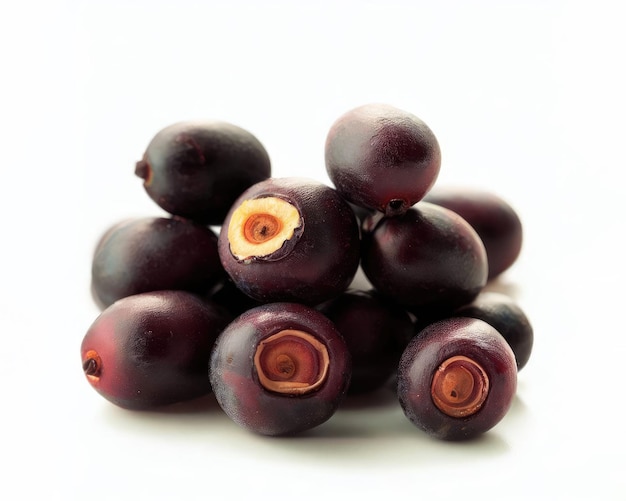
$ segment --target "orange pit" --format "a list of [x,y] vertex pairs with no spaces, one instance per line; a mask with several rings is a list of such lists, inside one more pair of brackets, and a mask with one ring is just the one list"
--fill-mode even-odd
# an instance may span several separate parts
[[261,197],[261,198],[245,200],[232,212],[227,232],[231,253],[238,259],[243,261],[270,256],[282,248],[284,243],[293,238],[296,229],[302,227],[302,218],[297,208],[286,200],[278,197]]
[[326,346],[309,333],[298,330],[286,329],[260,341],[254,356],[254,363],[260,383],[265,389],[278,393],[297,395],[305,394],[313,391],[320,387],[327,377],[329,358]]
[[244,237],[250,242],[260,244],[275,237],[277,233],[279,233],[282,227],[281,221],[276,217],[270,214],[253,214],[245,221],[243,229]]
[[464,417],[474,414],[480,409],[487,397],[489,388],[489,380],[485,371],[476,361],[464,356],[454,356],[445,360],[438,368],[433,377],[431,387],[431,395],[434,403],[443,413],[452,417]]

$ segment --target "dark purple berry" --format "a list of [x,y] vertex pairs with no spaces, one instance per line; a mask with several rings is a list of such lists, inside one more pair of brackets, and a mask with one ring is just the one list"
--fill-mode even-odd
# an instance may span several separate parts
[[459,215],[445,208],[425,202],[420,202],[401,216],[375,219],[364,222],[361,265],[365,274],[377,291],[413,311],[419,318],[422,313],[447,312],[473,300],[487,283],[487,260],[484,247],[476,232]]
[[139,293],[160,290],[182,290],[202,294],[214,287],[225,275],[219,259],[217,248],[217,236],[207,227],[182,218],[159,218],[148,217],[126,220],[107,230],[97,245],[92,262],[92,290],[95,300],[103,307],[108,306],[118,299]]
[[413,338],[403,353],[398,370],[397,387],[399,401],[407,418],[415,425],[433,437],[448,440],[460,440],[473,438],[493,428],[507,414],[515,395],[517,383],[517,371],[514,354],[505,340],[493,327],[479,319],[457,317],[433,323]]
[[217,339],[210,363],[210,380],[218,403],[232,420],[242,427],[263,435],[291,435],[311,429],[327,421],[334,413],[345,397],[350,377],[350,355],[343,339],[331,321],[313,308],[294,303],[271,303],[248,310],[232,322]]
[[259,302],[291,301],[314,305],[337,295],[346,290],[358,269],[359,259],[359,227],[352,209],[334,189],[316,181],[298,178],[273,178],[252,186],[236,201],[226,218],[219,237],[219,252],[222,264],[238,288]]
[[435,182],[440,171],[441,155],[439,145],[435,136],[429,127],[415,115],[385,104],[368,104],[351,110],[343,115],[332,125],[326,139],[325,152],[326,169],[331,180],[338,191],[349,201],[359,206],[380,211],[388,215],[399,215],[419,201]]
[[391,377],[397,369],[401,353],[412,335],[413,323],[406,310],[370,292],[351,290],[316,307],[333,322],[346,342],[352,358],[352,377],[348,394],[360,394],[370,392],[382,387]]
[[270,159],[263,145],[248,131],[229,123],[216,121],[201,122],[182,122],[171,125],[158,132],[149,144],[141,161],[136,163],[135,174],[144,180],[144,187],[149,196],[162,208],[171,214],[195,220],[204,224],[220,225],[233,202],[246,188],[271,176]]
[[496,277],[510,267],[517,259],[521,251],[523,233],[520,218],[514,210],[505,200],[491,192],[470,188],[440,187],[436,186],[425,196],[424,200],[450,209],[462,216],[476,231],[485,245],[489,267],[489,279]]
[[157,291],[130,296],[119,300],[103,311],[96,319],[85,334],[81,347],[81,357],[84,374],[91,386],[106,399],[121,407],[131,409],[149,409],[184,401],[210,393],[211,389],[207,374],[211,349],[217,337],[232,318],[223,309],[204,301],[190,293],[179,291]]
[[460,308],[454,312],[454,316],[472,317],[483,320],[495,328],[505,339],[511,347],[516,359],[518,371],[526,365],[531,355],[534,338],[533,329],[527,316],[518,304],[508,296],[493,292],[482,292],[473,302]]

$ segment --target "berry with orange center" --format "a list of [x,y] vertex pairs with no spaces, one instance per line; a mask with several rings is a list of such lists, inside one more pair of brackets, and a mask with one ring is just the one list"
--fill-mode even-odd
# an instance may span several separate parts
[[291,435],[313,428],[327,421],[334,413],[346,395],[351,373],[351,359],[347,346],[333,323],[321,313],[307,306],[295,303],[271,303],[248,310],[233,321],[217,339],[210,361],[210,378],[212,387],[218,402],[228,416],[240,426],[263,435]]
[[352,209],[336,190],[316,181],[300,178],[273,178],[252,186],[237,200],[226,217],[218,242],[219,255],[223,266],[237,287],[254,299],[261,302],[289,301],[313,305],[336,296],[345,290],[352,280],[358,268],[360,253],[359,227]]
[[517,388],[517,369],[514,354],[502,335],[487,323],[479,319],[458,317],[439,321],[427,326],[410,341],[401,358],[398,373],[398,398],[407,418],[420,429],[437,438],[449,440],[459,440],[473,438],[491,429],[504,418],[512,403]]

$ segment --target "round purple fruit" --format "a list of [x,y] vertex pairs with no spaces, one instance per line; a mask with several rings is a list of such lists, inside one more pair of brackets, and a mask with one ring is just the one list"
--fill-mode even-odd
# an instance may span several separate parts
[[343,337],[350,352],[352,361],[352,376],[348,394],[362,394],[371,392],[383,386],[397,370],[400,355],[413,334],[413,323],[406,310],[394,303],[388,301],[371,291],[350,290],[337,297],[318,305],[317,308],[333,322]]
[[254,299],[263,303],[280,301],[297,302],[313,305],[335,296],[344,291],[353,279],[359,265],[359,227],[352,209],[335,190],[319,182],[300,178],[272,178],[252,186],[234,203],[225,220],[219,238],[219,253],[223,266],[237,287]]
[[171,214],[195,220],[207,225],[220,225],[234,200],[249,186],[269,177],[271,173],[270,159],[265,149],[256,137],[246,130],[229,123],[217,121],[201,122],[180,122],[166,127],[157,133],[149,144],[141,160],[136,165],[135,174],[144,180],[144,187],[149,196],[162,208]]
[[489,430],[502,420],[511,406],[517,388],[517,371],[514,354],[505,340],[493,327],[479,319],[467,318],[452,318],[431,324],[413,338],[403,353],[398,370],[397,390],[400,403],[407,418],[416,426],[436,438],[448,440],[460,440],[473,438]]
[[291,435],[311,429],[327,421],[334,413],[345,397],[351,374],[350,355],[343,339],[331,321],[313,308],[294,303],[272,303],[253,308],[236,318],[218,337],[210,361],[210,381],[218,403],[229,417],[240,426],[263,435]]
[[359,206],[380,211],[389,216],[402,214],[421,199],[438,178],[441,161],[440,147],[434,133],[421,119],[410,113],[385,104],[369,104],[352,109],[340,117],[330,128],[325,145],[325,158],[327,173],[338,191],[349,201]]
[[469,188],[449,187],[434,187],[424,198],[424,200],[450,209],[462,216],[476,231],[485,245],[489,267],[489,279],[496,277],[510,267],[518,259],[522,246],[522,225],[519,217],[512,207],[504,200],[495,194],[487,191]]
[[472,317],[483,320],[495,328],[505,339],[510,346],[515,356],[518,372],[527,364],[531,354],[534,340],[534,331],[527,316],[519,305],[511,298],[503,294],[492,292],[482,292],[469,304],[462,306],[454,312],[454,316]]
[[200,294],[205,293],[219,282],[225,275],[219,259],[217,247],[217,236],[207,227],[185,219],[176,217],[170,218],[147,217],[126,220],[108,229],[97,244],[92,262],[92,292],[97,303],[103,308],[124,297],[144,292],[160,290],[183,290]]
[[437,313],[452,311],[456,308],[473,300],[486,284],[488,269],[484,246],[476,232],[459,215],[445,208],[425,202],[420,202],[401,216],[371,218],[364,223],[361,266],[365,274],[377,291],[415,313],[419,319],[422,314],[433,315]]
[[190,293],[179,291],[157,291],[130,296],[119,300],[103,311],[96,319],[85,334],[81,346],[81,360],[84,373],[91,386],[106,399],[121,407],[131,409],[150,409],[196,398],[212,392],[206,376],[211,350],[218,336],[232,318],[222,309]]

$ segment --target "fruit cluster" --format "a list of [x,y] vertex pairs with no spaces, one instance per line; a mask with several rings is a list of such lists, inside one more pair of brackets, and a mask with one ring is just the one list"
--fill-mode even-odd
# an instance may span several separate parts
[[[81,346],[82,367],[89,383],[105,398],[126,409],[151,409],[213,393],[224,412],[238,425],[263,435],[288,435],[306,431],[330,419],[347,395],[370,393],[385,386],[394,387],[407,419],[434,437],[451,440],[468,439],[491,429],[508,412],[516,391],[517,373],[527,362],[532,348],[533,330],[525,314],[511,298],[484,290],[486,283],[514,264],[522,247],[522,229],[519,217],[506,202],[494,194],[470,189],[435,188],[442,158],[438,142],[430,128],[415,115],[387,105],[371,104],[352,109],[337,119],[328,132],[325,148],[326,170],[333,186],[298,177],[272,178],[269,156],[260,142],[248,131],[224,122],[180,123],[164,128],[153,138],[135,169],[149,195],[169,216],[125,220],[108,229],[97,243],[92,264],[92,294],[102,311],[87,331]],[[367,280],[356,280],[359,268]]]

